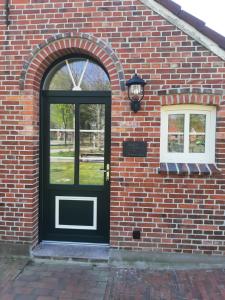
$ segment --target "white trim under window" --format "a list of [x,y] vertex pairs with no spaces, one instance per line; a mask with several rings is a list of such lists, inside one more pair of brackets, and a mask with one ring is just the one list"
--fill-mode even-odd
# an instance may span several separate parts
[[216,119],[216,106],[196,105],[190,105],[182,104],[180,105],[171,105],[162,107],[161,112],[161,129],[160,152],[160,162],[189,163],[215,163],[215,141]]

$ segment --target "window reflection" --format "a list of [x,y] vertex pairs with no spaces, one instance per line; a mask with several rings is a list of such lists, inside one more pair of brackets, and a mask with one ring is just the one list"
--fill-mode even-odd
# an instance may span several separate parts
[[50,109],[50,184],[74,184],[74,165],[75,143],[75,130],[74,132],[75,124],[75,105],[71,104],[51,104]]
[[190,118],[189,137],[189,152],[192,153],[204,153],[205,151],[205,140],[206,120],[206,115],[204,114],[190,114]]
[[92,90],[110,90],[110,84],[109,79],[106,73],[102,67],[93,61],[89,59],[81,58],[71,58],[63,61],[56,65],[50,72],[46,78],[44,85],[44,90],[64,90],[68,91],[77,90],[81,90],[85,91]]
[[104,183],[104,173],[100,170],[104,168],[104,138],[105,134],[104,130],[105,124],[105,106],[101,104],[85,104],[80,106],[80,164],[79,168],[80,172],[80,184],[94,185],[92,184],[101,185]]
[[183,114],[170,114],[168,117],[168,152],[178,152],[176,153],[183,152],[184,150],[184,121],[185,115]]

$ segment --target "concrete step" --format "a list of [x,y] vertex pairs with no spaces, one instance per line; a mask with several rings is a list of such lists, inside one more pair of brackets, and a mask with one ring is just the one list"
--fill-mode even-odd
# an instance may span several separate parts
[[70,243],[53,242],[45,241],[35,247],[31,254],[34,259],[39,259],[57,260],[82,263],[101,264],[106,264],[110,267],[121,268],[149,269],[156,270],[175,269],[179,270],[202,269],[225,268],[225,256],[216,256],[192,254],[170,253],[163,253],[136,251],[131,251],[119,249],[110,249],[109,245]]
[[101,244],[88,244],[72,243],[56,242],[44,241],[39,244],[33,249],[31,254],[33,258],[38,259],[46,259],[63,260],[67,260],[80,262],[97,263],[108,263],[109,259],[109,245]]

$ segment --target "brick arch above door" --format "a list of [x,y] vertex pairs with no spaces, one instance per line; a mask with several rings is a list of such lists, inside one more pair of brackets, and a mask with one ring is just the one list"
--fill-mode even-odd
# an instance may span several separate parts
[[109,75],[111,84],[112,94],[116,93],[117,94],[125,90],[125,78],[122,66],[116,54],[107,42],[104,41],[89,34],[79,34],[71,32],[52,36],[46,40],[41,44],[37,45],[32,51],[30,55],[24,63],[23,66],[20,77],[20,90],[26,93],[31,94],[37,92],[39,93],[41,82],[44,73],[49,66],[56,60],[61,57],[71,54],[86,54],[100,62],[105,68]]

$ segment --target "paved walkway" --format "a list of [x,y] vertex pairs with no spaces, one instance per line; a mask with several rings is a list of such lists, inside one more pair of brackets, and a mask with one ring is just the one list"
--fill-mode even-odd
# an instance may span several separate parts
[[28,259],[24,258],[4,258],[0,257],[0,294],[2,290],[2,289],[13,280],[22,272],[28,261]]
[[187,300],[225,300],[225,269],[187,270],[151,270],[150,268],[143,270],[132,268],[113,268],[106,265],[99,266],[71,263],[63,261],[56,261],[52,262],[47,260],[38,262],[28,262],[24,260],[6,260],[0,259],[0,299],[5,300],[99,300]]

